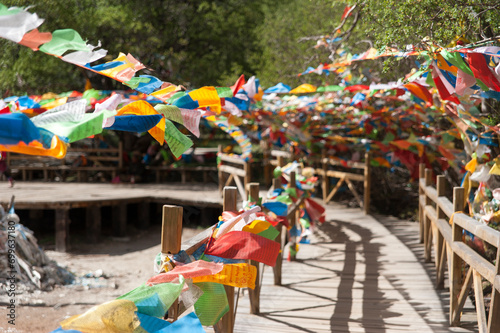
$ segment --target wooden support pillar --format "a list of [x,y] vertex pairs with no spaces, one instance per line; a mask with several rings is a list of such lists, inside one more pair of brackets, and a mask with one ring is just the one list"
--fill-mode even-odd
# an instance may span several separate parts
[[[219,192],[222,196],[223,192],[223,188],[225,183],[225,181],[223,178],[223,173],[220,169],[219,166],[223,165],[222,164],[222,159],[221,161],[218,157],[217,161],[218,165],[218,180]],[[218,154],[219,158],[222,153],[222,145],[218,145]]]
[[[233,333],[234,328],[235,314],[235,294],[234,287],[225,285],[224,287],[225,289],[228,302],[229,310],[221,319],[215,326],[216,330],[219,332],[229,333]],[[224,187],[223,196],[223,211],[237,211],[237,194],[238,192],[236,187]]]
[[[462,277],[462,260],[456,253],[452,253],[450,280],[450,326],[458,326],[460,322],[460,312],[458,306],[458,297],[461,291]],[[453,212],[463,211],[464,207],[464,200],[465,192],[464,188],[459,187],[455,187],[453,193]],[[454,222],[452,225],[452,242],[461,242],[462,240],[463,228]]]
[[137,227],[141,229],[147,229],[150,225],[150,202],[146,200],[141,202],[138,205],[138,216],[136,226]]
[[371,157],[371,151],[370,153],[369,151],[365,153],[365,159],[364,180],[364,213],[368,216],[370,209],[371,187],[371,163],[370,165]]
[[421,186],[420,183],[420,179],[423,179],[425,176],[425,164],[421,163],[419,166],[419,239],[420,243],[424,243],[424,208],[420,203],[420,196],[424,195],[424,190]]
[[[436,289],[444,289],[444,278],[445,256],[446,248],[443,246],[445,242],[443,236],[440,232],[437,226],[433,226],[434,237],[435,241],[435,265],[437,274],[436,285]],[[445,196],[446,184],[446,178],[442,174],[437,177],[437,194],[438,198]],[[437,219],[442,219],[447,218],[445,214],[439,206],[440,205],[436,204]]]
[[69,207],[62,207],[55,210],[55,222],[56,236],[55,247],[56,251],[61,252],[65,252],[69,249],[70,245],[69,240],[69,227],[70,223],[69,216]]
[[112,224],[113,232],[113,236],[118,237],[125,237],[127,232],[126,228],[127,226],[127,217],[126,219],[127,211],[127,205],[124,203],[120,203],[112,207],[113,211]]
[[[277,257],[275,266],[273,268],[274,281],[274,285],[280,286],[282,283],[282,269],[283,255],[284,247],[286,243],[286,234],[287,234],[285,226],[283,226],[280,222],[277,226],[279,233],[274,240],[280,244],[280,251]],[[281,189],[281,179],[277,178],[273,178],[273,189]]]
[[[161,252],[165,255],[169,254],[172,255],[176,254],[181,251],[182,237],[182,230],[183,208],[178,206],[164,205],[162,213],[162,221],[161,244]],[[177,320],[179,315],[179,305],[177,299],[167,312],[166,317],[172,321]]]
[[321,158],[322,164],[322,173],[323,171],[322,183],[323,201],[326,205],[327,202],[327,198],[329,193],[329,179],[327,175],[328,167],[328,162],[327,157],[326,150],[323,150],[322,155],[322,160]]
[[[255,285],[255,289],[248,289],[249,296],[250,302],[250,314],[260,314],[260,292],[261,288],[260,271],[261,271],[259,261],[249,260],[250,265],[255,266],[257,271]],[[248,189],[250,197],[252,201],[258,201],[259,195],[259,183],[249,183]]]
[[264,180],[265,186],[268,187],[271,185],[272,175],[272,166],[270,162],[271,156],[268,144],[266,142],[266,147],[263,152],[263,160]]
[[[430,262],[431,260],[431,244],[432,240],[431,227],[431,223],[430,218],[426,217],[424,219],[424,254],[425,262]],[[432,184],[432,172],[430,169],[426,169],[425,172],[425,186],[431,186]],[[431,199],[426,196],[425,205],[431,205],[432,203]]]
[[[292,251],[291,249],[296,249],[297,245],[297,238],[298,237],[295,236],[291,237],[290,246],[290,250],[289,248],[290,253],[289,255],[290,261],[294,261],[296,260],[296,256]],[[294,228],[299,229],[300,226],[298,225],[297,216],[296,212],[293,212],[293,213],[289,219],[290,226],[293,231]],[[290,180],[289,184],[288,184],[290,188],[295,188],[296,186],[296,173],[291,171],[290,176]],[[290,212],[287,213],[290,214]]]
[[277,163],[280,168],[284,166],[285,164],[283,156],[278,156],[277,159]]
[[245,191],[245,197],[242,199],[244,200],[248,199],[248,195],[249,185],[251,181],[251,165],[250,161],[247,161],[244,165],[244,170],[245,174],[243,183]]
[[96,205],[86,207],[86,238],[89,243],[96,243],[100,240],[101,232],[101,213],[100,206]]

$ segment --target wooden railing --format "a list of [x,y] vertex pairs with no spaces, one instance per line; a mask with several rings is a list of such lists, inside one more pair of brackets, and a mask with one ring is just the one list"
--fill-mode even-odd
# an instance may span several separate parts
[[[162,245],[160,250],[165,254],[176,254],[183,250],[189,255],[193,254],[197,249],[208,241],[211,236],[216,225],[211,226],[197,235],[185,242],[181,244],[182,226],[182,207],[164,205],[163,210]],[[216,332],[233,332],[237,302],[239,295],[235,295],[235,288],[230,286],[225,286],[225,290],[228,298],[229,310],[215,327]],[[250,260],[249,263],[256,267],[257,271],[255,284],[255,288],[248,290],[250,302],[250,313],[255,314],[260,314],[260,295],[264,266],[262,263]],[[274,280],[274,285],[281,285],[282,277],[282,268],[283,254],[287,236],[287,231],[285,226],[281,223],[276,226],[279,233],[275,239],[280,245],[280,251],[276,260],[276,264],[273,268]],[[237,187],[229,187],[225,186],[223,190],[223,211],[237,211],[237,195],[238,191]],[[299,198],[299,200],[290,206],[287,212],[287,216],[290,226],[294,226],[298,223],[300,206],[303,202],[304,198]],[[247,191],[250,198],[257,200],[259,197],[259,183],[249,183]],[[175,303],[169,312],[169,317],[175,320],[178,315],[178,309]],[[273,179],[273,188],[281,188],[281,182],[279,178]],[[295,187],[295,172],[290,173],[290,186]],[[290,241],[290,246],[295,246],[296,241],[293,237]],[[291,260],[295,260],[294,256]]]
[[[321,161],[321,168],[316,168],[315,172],[322,177],[322,184],[323,200],[325,204],[329,202],[345,182],[359,204],[364,210],[365,214],[369,214],[370,204],[371,170],[370,163],[371,155],[368,151],[365,155],[365,163],[353,162],[347,162],[347,166],[344,165],[336,159],[330,158],[323,154]],[[362,201],[353,183],[353,181],[363,182],[364,192],[364,196]],[[329,190],[330,178],[334,178],[338,180],[335,186],[331,191]],[[345,167],[352,169],[352,171],[345,171]],[[360,170],[364,173],[356,173],[355,170]],[[339,170],[331,170],[330,167],[335,168]]]
[[[432,171],[420,164],[419,200],[420,239],[424,244],[424,252],[425,260],[430,262],[432,257],[431,253],[433,246],[437,274],[436,283],[436,288],[444,288],[444,280],[446,267],[448,268],[450,297],[450,313],[449,320],[451,327],[460,325],[462,311],[467,297],[471,288],[474,288],[478,326],[481,333],[491,333],[500,332],[500,232],[489,227],[464,213],[465,201],[464,189],[460,187],[453,188],[453,202],[445,197],[446,180],[444,176],[437,176],[437,185],[435,189],[432,185]],[[464,242],[464,235],[465,231],[496,247],[496,265],[492,264]],[[492,284],[492,294],[489,311],[489,316],[487,320],[483,292],[483,279]]]
[[43,172],[43,180],[46,181],[52,179],[54,174],[58,175],[64,180],[68,175],[75,174],[78,181],[82,181],[86,180],[88,172],[109,172],[112,178],[116,177],[117,173],[123,168],[123,158],[122,160],[123,148],[121,141],[117,148],[68,148],[66,156],[74,155],[76,160],[81,154],[87,161],[92,163],[92,165],[66,165],[67,157],[63,159],[59,159],[48,157],[36,156],[11,153],[7,153],[7,164],[13,173],[21,172],[23,181],[29,180],[33,180],[33,172],[38,171]]
[[248,185],[250,182],[251,174],[250,163],[237,156],[225,154],[221,151],[223,147],[219,146],[218,160],[218,164],[219,192],[222,193],[223,188],[234,183],[236,185],[242,199],[242,200],[246,200],[247,196],[246,190]]

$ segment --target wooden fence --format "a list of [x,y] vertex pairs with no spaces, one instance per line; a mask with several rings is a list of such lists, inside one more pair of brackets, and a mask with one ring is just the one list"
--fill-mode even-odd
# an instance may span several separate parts
[[[365,163],[355,162],[348,162],[344,164],[337,160],[329,157],[324,154],[321,159],[321,168],[316,168],[315,172],[322,177],[322,184],[323,200],[325,204],[329,202],[345,182],[359,204],[364,210],[365,214],[369,214],[370,203],[371,171],[370,163],[371,155],[368,151],[365,155]],[[362,200],[355,187],[353,181],[363,182],[364,192]],[[334,188],[330,191],[329,187],[331,178],[338,179],[338,180]],[[352,169],[346,172],[346,168]],[[330,168],[335,168],[338,170],[333,170]],[[363,171],[360,173],[355,171]]]
[[[182,207],[164,205],[163,210],[162,245],[160,250],[165,254],[176,254],[183,249],[189,255],[193,254],[198,248],[209,240],[216,225],[210,227],[184,243],[181,243],[182,227]],[[235,295],[235,288],[230,286],[225,286],[227,296],[229,305],[229,310],[215,327],[216,332],[233,332],[235,317],[238,302],[239,292]],[[250,302],[250,313],[255,314],[260,314],[260,293],[264,267],[262,263],[250,260],[249,263],[257,268],[257,277],[255,283],[255,288],[248,290]],[[282,273],[282,265],[284,248],[286,244],[287,234],[286,227],[281,223],[276,226],[279,232],[275,239],[280,245],[280,251],[273,269],[275,285],[281,285]],[[237,206],[237,193],[240,191],[235,187],[224,186],[223,191],[223,211],[238,211]],[[299,208],[304,199],[300,198],[298,201],[288,207],[287,216],[290,226],[297,225],[299,218]],[[250,198],[255,199],[259,198],[259,183],[248,183],[247,190]],[[175,303],[169,312],[169,317],[174,320],[178,317],[178,309]],[[290,174],[290,186],[295,187],[295,171]],[[273,188],[281,188],[281,182],[279,178],[273,180]],[[295,246],[295,238],[291,238],[290,246]],[[296,259],[292,256],[291,260]]]
[[223,188],[234,183],[236,185],[242,199],[246,201],[247,195],[247,187],[250,182],[251,176],[250,162],[248,162],[236,155],[229,155],[222,152],[222,147],[219,145],[218,160],[218,164],[219,192],[222,193]]
[[[444,288],[445,271],[448,267],[450,298],[450,314],[449,321],[451,326],[460,326],[462,310],[469,292],[473,287],[476,304],[477,319],[480,333],[493,333],[500,332],[500,232],[489,227],[464,213],[465,201],[464,189],[460,187],[453,188],[453,201],[445,197],[446,181],[444,176],[437,176],[437,184],[435,189],[432,185],[432,171],[428,169],[420,164],[419,197],[420,240],[424,243],[424,252],[426,261],[431,262],[433,247],[437,274],[436,281],[436,288]],[[496,266],[488,261],[466,243],[464,241],[464,231],[496,247]],[[485,300],[483,294],[483,279],[493,285],[488,318],[486,318]]]
[[[43,180],[46,181],[53,179],[57,176],[63,180],[70,175],[76,175],[77,181],[85,181],[88,177],[88,172],[100,172],[109,173],[112,179],[116,176],[119,171],[123,168],[123,158],[122,160],[123,148],[121,141],[117,148],[68,148],[66,156],[73,156],[75,160],[79,158],[82,159],[79,163],[66,164],[68,158],[58,159],[50,157],[36,156],[12,153],[7,153],[7,164],[14,174],[21,173],[23,181],[32,180],[34,172],[39,171],[43,173]],[[86,160],[85,164],[82,160]]]

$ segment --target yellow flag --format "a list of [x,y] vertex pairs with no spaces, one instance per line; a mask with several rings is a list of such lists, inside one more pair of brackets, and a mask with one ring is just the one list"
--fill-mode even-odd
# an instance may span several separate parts
[[231,264],[225,265],[222,271],[214,275],[203,276],[199,277],[194,277],[193,280],[194,283],[201,282],[213,282],[226,285],[242,288],[249,288],[254,289],[257,272],[256,267],[247,263],[240,263],[238,264]]

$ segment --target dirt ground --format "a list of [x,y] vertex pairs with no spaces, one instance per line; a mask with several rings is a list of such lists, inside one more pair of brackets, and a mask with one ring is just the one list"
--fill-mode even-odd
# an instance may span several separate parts
[[[47,255],[61,266],[80,276],[102,270],[102,274],[108,278],[91,279],[97,286],[90,287],[82,285],[57,286],[53,291],[47,292],[36,291],[30,294],[26,293],[16,296],[16,313],[15,326],[8,323],[6,303],[8,298],[0,298],[0,332],[20,332],[27,333],[50,332],[60,326],[59,322],[73,315],[80,314],[94,306],[113,299],[137,287],[154,275],[153,264],[153,259],[160,250],[161,225],[153,225],[148,229],[126,240],[106,239],[97,245],[81,244],[69,253],[60,253],[52,251],[46,251]],[[200,230],[183,228],[183,239],[187,239],[195,235]]]

